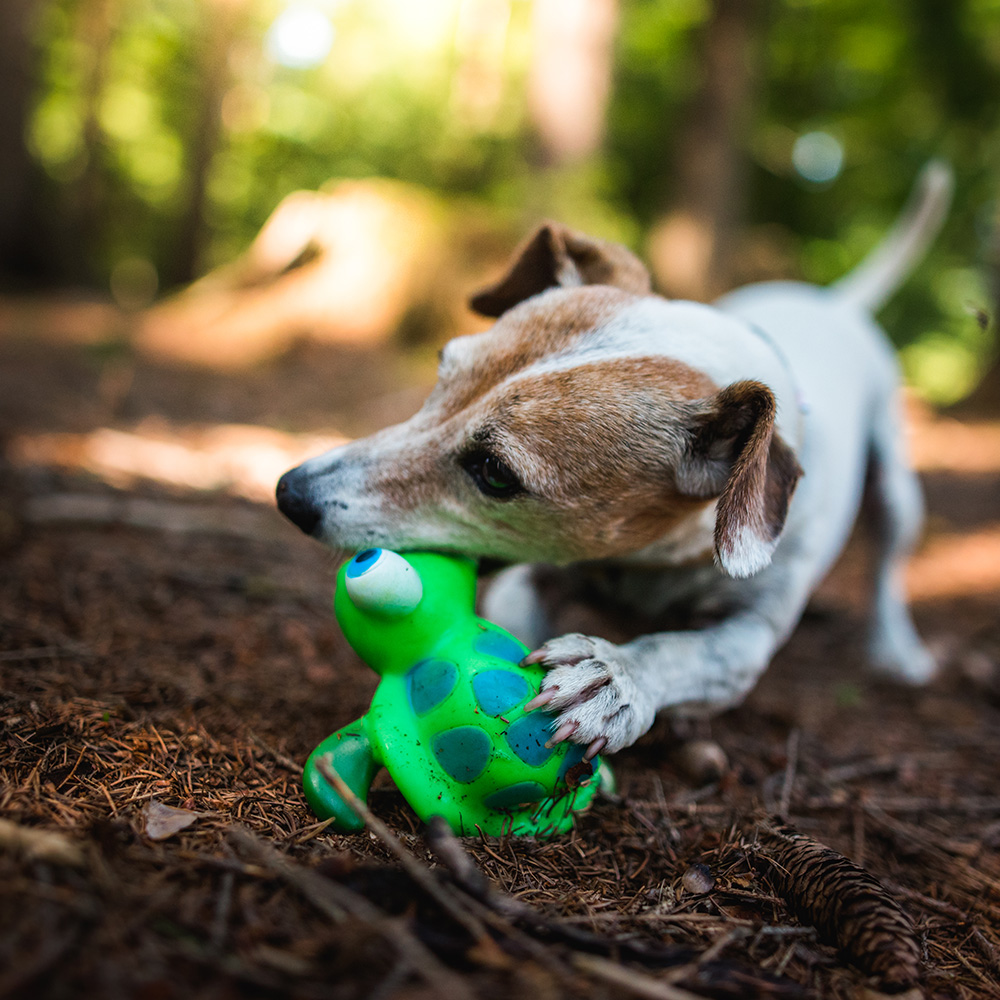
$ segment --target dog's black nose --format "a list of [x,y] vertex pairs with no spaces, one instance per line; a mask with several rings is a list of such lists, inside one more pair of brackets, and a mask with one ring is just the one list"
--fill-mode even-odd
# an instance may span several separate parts
[[321,512],[302,493],[301,484],[297,482],[296,469],[292,469],[279,479],[276,489],[276,499],[279,510],[290,520],[305,533],[311,535],[321,520]]

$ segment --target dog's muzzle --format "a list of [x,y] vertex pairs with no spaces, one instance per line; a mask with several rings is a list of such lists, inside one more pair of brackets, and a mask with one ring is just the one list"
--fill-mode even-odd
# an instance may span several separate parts
[[280,511],[307,535],[312,535],[320,522],[322,514],[319,508],[308,498],[303,477],[298,466],[284,474],[279,480],[276,487],[276,502]]

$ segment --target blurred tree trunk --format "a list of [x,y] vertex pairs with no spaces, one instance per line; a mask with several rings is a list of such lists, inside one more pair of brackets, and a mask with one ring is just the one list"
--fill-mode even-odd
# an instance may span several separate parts
[[187,283],[199,275],[202,257],[209,233],[206,218],[208,179],[221,134],[223,100],[230,81],[228,65],[231,48],[236,36],[244,0],[213,0],[202,4],[203,28],[201,35],[199,63],[199,90],[193,128],[188,147],[188,170],[189,184],[185,206],[179,225],[172,272],[167,277],[166,283]]
[[97,246],[104,224],[105,208],[104,137],[100,119],[100,107],[107,79],[110,55],[115,36],[120,0],[87,0],[77,9],[76,36],[87,61],[82,75],[83,121],[82,125],[83,169],[71,192],[70,225],[73,231],[70,243],[78,249],[82,249],[75,264],[73,278],[94,280],[98,276],[87,271],[91,250]]
[[730,288],[739,232],[745,211],[746,191],[746,160],[743,140],[749,126],[749,115],[754,86],[758,15],[764,0],[715,0],[698,47],[697,63],[704,74],[686,115],[686,122],[676,141],[674,206],[651,235],[650,256],[659,286],[672,296],[706,300]]
[[29,107],[34,87],[34,70],[35,56],[31,36],[34,19],[41,7],[41,0],[1,0],[0,5],[0,139],[0,276],[30,277],[37,269],[40,258],[33,210],[35,169],[25,143],[25,135]]
[[557,167],[582,160],[597,151],[603,138],[606,107],[611,87],[614,36],[617,20],[617,0],[534,0],[532,58],[528,86],[529,113],[540,148],[542,166]]

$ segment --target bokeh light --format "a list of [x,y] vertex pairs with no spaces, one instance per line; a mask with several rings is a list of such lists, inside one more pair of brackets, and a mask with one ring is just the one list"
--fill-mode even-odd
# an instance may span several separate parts
[[844,149],[840,141],[826,131],[811,131],[799,136],[795,141],[792,148],[792,164],[798,174],[807,181],[818,185],[827,184],[836,179],[842,170],[844,159]]
[[335,35],[335,30],[328,14],[314,6],[303,4],[291,4],[276,17],[266,36],[266,48],[273,61],[290,68],[307,69],[322,64],[331,51]]

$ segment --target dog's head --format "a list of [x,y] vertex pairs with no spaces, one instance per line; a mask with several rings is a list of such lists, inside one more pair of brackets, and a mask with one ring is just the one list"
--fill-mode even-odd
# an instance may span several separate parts
[[422,409],[410,420],[312,459],[281,477],[277,492],[279,508],[304,531],[335,547],[449,550],[508,562],[566,562],[630,556],[699,524],[722,569],[737,577],[751,574],[770,562],[800,470],[793,454],[775,431],[775,397],[761,381],[742,381],[720,387],[697,365],[659,353],[639,305],[650,296],[650,278],[644,266],[627,250],[548,223],[522,247],[502,280],[472,298],[474,309],[498,321],[486,332],[454,339],[442,351],[438,382]]

